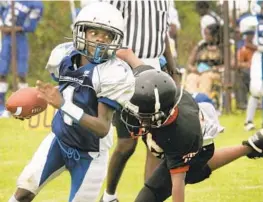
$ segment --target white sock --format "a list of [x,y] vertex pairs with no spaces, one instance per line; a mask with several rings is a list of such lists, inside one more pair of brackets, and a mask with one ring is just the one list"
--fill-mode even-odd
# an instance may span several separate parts
[[0,82],[0,93],[6,93],[8,90],[8,85],[9,87],[8,83],[4,82]]
[[20,202],[17,200],[16,199],[14,196],[14,194],[9,200],[8,202]]
[[23,83],[19,82],[18,85],[18,89],[28,88],[26,87],[28,87],[28,83]]
[[250,96],[249,99],[247,106],[246,117],[246,124],[248,121],[252,121],[253,123],[255,113],[257,108],[258,100],[258,99],[252,96]]
[[103,196],[103,201],[106,202],[111,201],[117,198],[116,194],[112,195],[108,194],[105,189]]

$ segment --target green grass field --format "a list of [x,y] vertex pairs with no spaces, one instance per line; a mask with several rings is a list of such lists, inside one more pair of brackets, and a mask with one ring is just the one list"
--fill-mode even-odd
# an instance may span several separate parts
[[[188,185],[186,191],[186,202],[263,202],[263,159],[254,160],[250,160],[244,157],[214,172],[210,179],[196,185]],[[0,187],[0,202],[7,201],[15,189],[16,179],[26,163],[28,162],[41,141],[49,131],[47,129],[37,130],[31,130],[25,129],[23,122],[13,119],[1,119],[0,122]],[[145,146],[140,142],[136,151],[128,163],[125,171],[120,183],[118,191],[118,195],[121,202],[132,202],[143,183],[143,176],[145,153]],[[225,133],[221,134],[216,140],[216,144],[217,148],[236,144],[238,144],[254,132],[244,132],[243,125],[245,114],[239,112],[233,115],[225,116],[221,116],[221,124],[226,127]],[[46,186],[36,198],[35,202],[58,202],[67,201],[69,189],[69,178],[68,173],[64,173]],[[261,119],[258,111],[255,124],[259,127]]]

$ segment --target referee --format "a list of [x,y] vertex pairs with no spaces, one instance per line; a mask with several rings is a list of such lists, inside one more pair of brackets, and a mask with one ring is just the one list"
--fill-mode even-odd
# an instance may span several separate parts
[[[171,53],[168,35],[169,21],[169,10],[170,4],[169,0],[160,1],[142,0],[128,1],[130,0],[104,0],[113,5],[121,11],[126,24],[126,29],[124,35],[123,46],[131,48],[134,52],[146,65],[150,65],[159,70],[161,69],[160,66],[159,59],[163,54],[167,60],[167,68],[171,76],[176,80],[176,74],[174,61]],[[111,158],[108,170],[106,189],[100,201],[101,202],[118,202],[116,194],[117,186],[123,171],[128,160],[135,150],[137,143],[137,139],[132,139],[125,126],[120,119],[120,113],[116,111],[114,118],[113,124],[116,128],[118,138],[116,147],[111,157]],[[156,167],[159,163],[159,159],[153,156],[147,148],[147,157],[145,165],[145,179],[149,178]]]

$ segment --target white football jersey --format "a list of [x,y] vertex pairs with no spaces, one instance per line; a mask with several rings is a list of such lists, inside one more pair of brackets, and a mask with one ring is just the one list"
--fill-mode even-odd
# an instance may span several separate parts
[[[90,77],[90,71],[91,73],[91,81],[92,83],[90,87],[93,88],[97,95],[97,99],[106,98],[115,101],[119,104],[123,106],[128,101],[129,101],[133,94],[135,89],[135,79],[133,75],[132,71],[129,65],[123,61],[118,58],[113,58],[101,64],[96,65],[93,70],[85,70],[82,77],[78,77],[85,79],[85,77]],[[66,56],[70,56],[75,49],[72,42],[61,44],[54,48],[50,56],[47,64],[46,69],[58,79],[61,81],[65,79],[73,79],[68,76],[59,75],[59,71],[61,62]],[[108,135],[100,140],[100,150],[108,150],[112,146],[113,142],[113,129],[111,125]],[[79,84],[84,86],[84,80],[78,79]]]

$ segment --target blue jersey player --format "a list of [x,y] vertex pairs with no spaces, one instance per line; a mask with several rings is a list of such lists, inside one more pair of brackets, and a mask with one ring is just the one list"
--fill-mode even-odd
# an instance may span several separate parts
[[27,201],[32,201],[37,194],[46,183],[67,169],[71,176],[71,189],[68,201],[89,202],[95,202],[98,195],[107,171],[108,151],[112,143],[112,134],[111,125],[113,112],[127,103],[134,93],[135,81],[132,71],[129,65],[119,58],[115,57],[116,51],[120,49],[123,37],[124,23],[121,13],[114,7],[107,3],[98,2],[98,3],[91,4],[81,10],[74,25],[73,34],[73,43],[65,43],[56,47],[52,52],[47,65],[47,68],[58,82],[58,87],[55,87],[48,83],[37,81],[37,87],[39,91],[39,96],[47,100],[48,103],[58,109],[54,117],[52,124],[52,131],[43,141],[30,162],[24,169],[17,181],[17,189],[15,193],[8,202]]
[[[26,78],[28,67],[28,54],[29,50],[28,46],[27,33],[30,32],[34,32],[40,19],[42,15],[43,9],[43,3],[40,1],[15,1],[14,4],[15,24],[17,53],[17,72],[19,79],[18,89],[19,88],[27,87]],[[0,13],[2,21],[2,25],[1,29],[2,33],[2,46],[0,54],[0,116],[4,110],[4,105],[5,95],[8,89],[8,85],[6,77],[8,73],[11,60],[11,47],[12,41],[11,36],[12,16],[11,1],[7,1],[6,5],[2,3],[0,6]],[[5,117],[4,113],[2,117]]]

